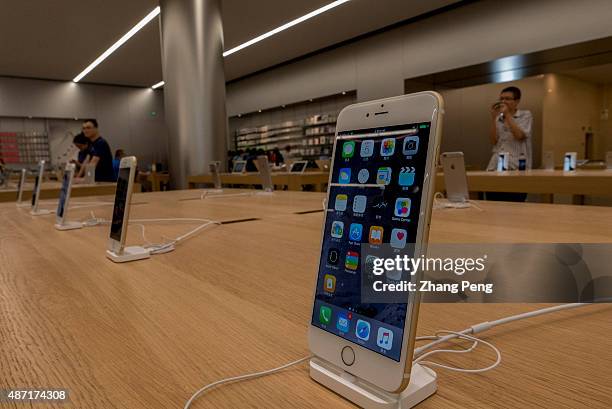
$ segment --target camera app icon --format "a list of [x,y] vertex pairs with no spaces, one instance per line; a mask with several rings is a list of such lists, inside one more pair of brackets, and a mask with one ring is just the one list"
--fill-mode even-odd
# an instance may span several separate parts
[[403,154],[407,156],[415,155],[418,151],[419,141],[419,137],[417,136],[409,136],[404,139],[403,148]]

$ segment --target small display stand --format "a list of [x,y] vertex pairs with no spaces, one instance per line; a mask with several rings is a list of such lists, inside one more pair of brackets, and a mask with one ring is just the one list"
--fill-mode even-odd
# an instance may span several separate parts
[[415,406],[436,392],[437,388],[436,373],[432,370],[418,364],[413,364],[410,376],[410,382],[404,391],[398,394],[390,393],[379,388],[346,372],[332,364],[315,357],[310,360],[310,375],[314,380],[359,406],[365,409],[408,409]]

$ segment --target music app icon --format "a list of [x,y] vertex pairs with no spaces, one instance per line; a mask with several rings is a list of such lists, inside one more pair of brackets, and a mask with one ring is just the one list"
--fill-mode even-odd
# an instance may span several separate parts
[[389,329],[382,327],[381,326],[378,330],[377,339],[377,346],[386,350],[391,350],[393,342],[393,332]]

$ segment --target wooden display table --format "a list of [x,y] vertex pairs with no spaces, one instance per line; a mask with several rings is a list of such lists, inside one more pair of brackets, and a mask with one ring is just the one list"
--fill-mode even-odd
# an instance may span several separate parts
[[[277,172],[272,172],[272,181],[275,186],[287,186],[288,190],[293,191],[301,191],[303,185],[315,185],[315,191],[324,191],[329,178],[329,173],[325,172],[309,172],[299,173]],[[228,173],[221,173],[220,177],[222,185],[261,185],[261,180],[259,173],[253,172],[240,174]],[[189,188],[194,188],[199,184],[214,184],[213,179],[211,174],[204,174],[206,175],[189,176],[187,180]]]
[[[542,170],[492,172],[482,171],[467,171],[468,187],[471,192],[506,192],[523,193],[546,194],[550,195],[559,194],[565,194],[577,196],[575,203],[581,202],[584,195],[603,196],[612,196],[612,171],[606,170],[579,170],[575,172],[564,172],[560,170],[548,171]],[[438,173],[436,179],[436,190],[443,191],[445,187],[443,173]]]
[[[228,377],[272,368],[308,355],[307,330],[312,311],[312,295],[320,248],[323,193],[277,192],[272,195],[243,194],[225,188],[223,197],[200,199],[201,190],[161,192],[135,194],[131,218],[194,217],[229,221],[246,218],[259,219],[212,227],[177,245],[176,251],[132,263],[114,264],[104,256],[109,230],[107,225],[60,233],[53,228],[53,217],[34,217],[10,203],[0,204],[0,358],[0,387],[59,387],[70,389],[69,405],[43,404],[34,407],[156,409],[181,408],[193,392],[205,384]],[[519,322],[482,334],[503,352],[503,363],[493,371],[475,375],[438,370],[439,391],[418,408],[554,408],[569,407],[608,408],[612,392],[610,354],[612,347],[612,305],[598,305]],[[432,242],[612,242],[612,208],[602,207],[479,202],[481,209],[434,210],[431,235]],[[198,399],[191,408],[354,408],[349,402],[311,380],[305,363],[277,374],[217,388]],[[439,329],[460,330],[473,324],[540,308],[532,304],[425,304],[421,306],[418,335],[432,334]],[[194,224],[147,224],[146,235],[152,243],[187,232]],[[440,357],[442,362],[471,367],[489,366],[492,354],[479,348],[467,357]],[[129,226],[128,244],[143,244],[140,229]],[[87,218],[91,209],[72,209],[69,218],[75,220]],[[111,217],[110,205],[95,210],[97,217]],[[110,201],[112,196],[84,199]]]
[[[83,184],[73,183],[71,196],[76,197],[94,196],[114,194],[115,193],[116,183],[112,182],[100,182],[93,184]],[[61,182],[42,182],[40,199],[50,199],[59,198],[61,187]],[[5,202],[16,201],[17,197],[17,188],[11,188],[9,189],[0,189],[0,202]],[[28,183],[25,187],[23,194],[22,200],[27,200],[31,199],[33,184]],[[134,186],[134,191],[140,191],[140,184]]]

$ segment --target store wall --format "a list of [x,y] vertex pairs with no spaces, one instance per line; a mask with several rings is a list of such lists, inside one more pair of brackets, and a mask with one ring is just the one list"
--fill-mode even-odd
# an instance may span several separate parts
[[565,152],[577,152],[579,160],[585,158],[586,132],[593,132],[592,156],[588,159],[605,159],[604,146],[605,140],[600,128],[600,113],[603,94],[603,86],[559,74],[548,74],[545,78],[545,87],[543,125],[543,142],[544,150],[553,150],[556,164],[561,166]]
[[601,150],[604,152],[612,151],[612,84],[607,84],[602,87],[600,119],[601,117],[600,130],[602,137]]
[[570,0],[543,1],[516,0],[511,3],[489,0],[469,4],[434,17],[401,27],[271,70],[228,84],[227,91],[227,111],[230,116],[355,89],[359,100],[365,100],[403,94],[405,79],[480,63],[511,55],[527,53],[605,37],[612,35],[612,24],[608,23],[612,11],[612,2],[605,0],[592,0],[587,3]]
[[599,125],[598,152],[603,160],[606,156],[606,152],[612,151],[612,84],[600,84],[601,90],[600,95],[601,99],[598,107],[599,119]]
[[491,119],[489,110],[492,104],[499,99],[500,90],[508,86],[518,86],[521,90],[522,96],[519,108],[531,111],[534,120],[532,131],[532,147],[534,167],[538,167],[541,161],[542,137],[542,108],[544,93],[544,79],[539,76],[501,84],[488,84],[449,90],[441,91],[446,103],[446,113],[443,124],[443,137],[441,143],[441,152],[462,151],[465,157],[466,165],[471,169],[485,169],[491,156],[490,129]]
[[[123,148],[127,153],[136,155],[139,159],[139,164],[144,167],[154,161],[159,162],[167,162],[167,132],[165,124],[162,92],[154,91],[149,88],[138,88],[81,84],[67,82],[6,78],[0,78],[0,123],[3,131],[23,132],[44,130],[46,125],[44,121],[38,118],[48,119],[54,127],[50,135],[66,135],[75,131],[74,119],[95,118],[99,121],[101,134],[108,140],[112,150]],[[57,121],[60,119],[72,119],[72,121]],[[49,140],[52,147],[55,141]],[[65,129],[58,129],[65,125]]]
[[446,103],[446,112],[441,151],[464,151],[467,165],[473,169],[484,169],[491,155],[491,146],[488,141],[490,122],[488,108],[492,102],[497,100],[500,90],[507,86],[515,85],[521,89],[523,96],[519,108],[530,110],[534,118],[533,131],[533,149],[534,167],[540,167],[543,151],[553,151],[557,165],[561,166],[565,152],[576,151],[580,159],[584,158],[586,141],[585,132],[592,132],[591,160],[600,160],[605,158],[605,152],[612,146],[610,142],[612,130],[611,121],[602,116],[603,110],[610,105],[606,92],[610,93],[610,87],[559,74],[548,74],[500,84],[491,84],[441,91]]

